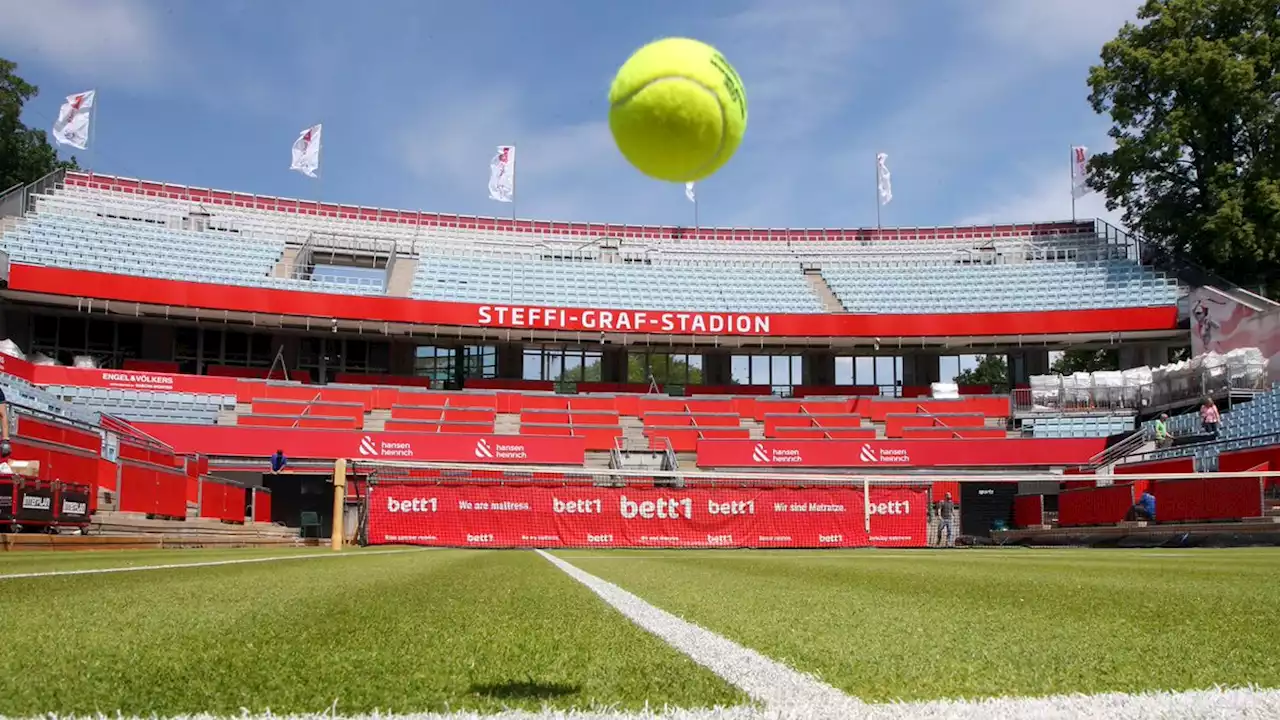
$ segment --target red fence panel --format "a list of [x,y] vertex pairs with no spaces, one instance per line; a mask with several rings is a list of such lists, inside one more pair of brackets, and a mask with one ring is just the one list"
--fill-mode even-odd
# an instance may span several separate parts
[[1061,492],[1058,497],[1059,526],[1065,527],[1113,525],[1124,520],[1127,513],[1135,501],[1135,487],[1130,484],[1075,489]]
[[253,489],[253,521],[257,523],[271,523],[271,492],[265,488],[258,487]]
[[1014,497],[1013,522],[1015,527],[1024,528],[1043,524],[1044,518],[1044,495],[1019,495]]
[[1229,521],[1263,516],[1263,482],[1258,478],[1242,477],[1228,478],[1203,477],[1183,480],[1159,480],[1154,482],[1152,492],[1156,500],[1156,520],[1161,523],[1182,522]]

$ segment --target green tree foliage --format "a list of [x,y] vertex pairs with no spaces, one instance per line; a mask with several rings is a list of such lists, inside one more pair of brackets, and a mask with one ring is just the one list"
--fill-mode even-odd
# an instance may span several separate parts
[[960,372],[955,378],[954,382],[960,385],[979,385],[990,386],[997,391],[1005,391],[1009,389],[1008,371],[1006,358],[1001,355],[985,355],[979,357],[977,365],[971,369]]
[[1068,375],[1078,372],[1111,371],[1119,370],[1119,362],[1118,353],[1114,350],[1068,350],[1051,365],[1050,372],[1062,375]]
[[21,120],[22,106],[38,93],[38,88],[24,80],[16,74],[17,64],[0,57],[0,192],[16,185],[29,183],[59,168],[74,169],[79,168],[74,157],[65,161],[60,161],[44,130],[25,127]]
[[1090,187],[1106,194],[1109,209],[1125,208],[1124,223],[1146,238],[1234,282],[1247,286],[1268,285],[1276,291],[1280,270],[1280,93],[1280,0],[1148,0],[1139,11],[1137,24],[1129,23],[1102,49],[1101,64],[1090,69],[1090,100],[1095,112],[1111,116],[1115,151],[1095,154],[1090,163]]
[[[668,356],[655,354],[649,357],[652,373],[659,384],[686,384],[685,378],[688,378],[687,384],[703,384],[703,374],[701,368],[691,366],[685,361],[672,358]],[[566,370],[557,378],[557,382],[600,382],[602,378],[602,363],[596,359],[579,369]],[[640,384],[648,382],[644,365],[638,358],[633,359],[629,358],[626,382]]]

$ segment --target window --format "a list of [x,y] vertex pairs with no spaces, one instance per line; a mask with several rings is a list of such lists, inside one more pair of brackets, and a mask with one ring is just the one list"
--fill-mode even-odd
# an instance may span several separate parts
[[767,385],[772,387],[775,392],[789,392],[793,386],[803,384],[803,361],[800,355],[733,355],[731,359],[731,376],[734,384],[751,385]]
[[464,351],[464,378],[497,378],[497,346],[465,346]]
[[85,355],[92,357],[103,367],[119,367],[125,358],[136,358],[141,356],[142,327],[140,323],[117,322],[113,320],[62,315],[33,314],[31,321],[32,344],[28,350],[33,353],[42,353],[62,364],[70,365],[76,356]]
[[627,383],[647,383],[651,372],[655,381],[662,385],[700,385],[704,383],[703,374],[703,356],[698,354],[633,351],[628,354]]
[[898,395],[898,389],[902,384],[904,360],[902,356],[836,356],[835,361],[835,384],[845,386],[878,387],[880,395],[893,396]]
[[522,377],[526,380],[547,380],[555,382],[600,382],[602,378],[602,353],[598,351],[590,351],[574,348],[542,347],[525,347]]
[[939,382],[954,382],[956,376],[965,371],[976,368],[981,356],[974,354],[946,356],[939,357]]

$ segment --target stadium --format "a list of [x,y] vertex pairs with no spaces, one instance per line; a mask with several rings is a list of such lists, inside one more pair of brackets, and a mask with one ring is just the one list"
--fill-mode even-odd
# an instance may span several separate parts
[[[5,487],[15,577],[187,564],[192,584],[313,582],[359,590],[335,567],[268,570],[254,561],[313,556],[304,546],[440,546],[440,554],[363,556],[364,573],[437,573],[439,564],[463,563],[469,577],[520,575],[530,601],[547,602],[537,576],[564,564],[650,632],[681,632],[638,616],[618,583],[712,629],[732,620],[686,594],[706,582],[756,603],[805,603],[821,596],[800,577],[872,572],[901,556],[842,554],[839,548],[1056,545],[1148,548],[1268,544],[1276,540],[1272,465],[1280,460],[1280,398],[1271,361],[1255,347],[1215,347],[1185,363],[1149,365],[1192,343],[1189,312],[1197,297],[1238,298],[1274,324],[1274,304],[1240,289],[1189,285],[1121,233],[1098,221],[990,227],[822,231],[632,227],[469,218],[318,204],[69,171],[9,193],[3,200],[7,273],[3,388],[17,419],[11,437],[19,475]],[[885,679],[809,664],[802,672],[845,679],[844,690],[867,701],[1201,687],[1271,677],[1272,660],[1241,676],[1220,665],[1184,682],[1172,662],[1154,686],[1124,674],[1080,686],[1022,671],[934,687],[905,656]],[[1153,548],[1145,558],[1090,559],[1067,549],[1045,558],[910,559],[877,581],[886,592],[924,567],[937,574],[1134,572],[1134,562],[1169,562],[1208,581],[1224,568],[1256,585],[1232,587],[1231,603],[1267,587],[1271,556],[1239,549],[1186,559]],[[812,687],[787,700],[664,659],[639,660],[682,679],[659,692],[629,683],[563,692],[569,707],[626,705],[733,706],[749,698],[772,707],[819,702]],[[427,705],[399,707],[378,683],[345,688],[360,710],[556,706],[561,692],[517,655],[493,667],[525,679],[469,692],[427,685],[408,693]],[[943,363],[956,350],[1008,357],[1011,389],[942,383]],[[1052,349],[1116,345],[1127,371],[1060,378],[1046,373]],[[202,706],[184,695],[154,694],[138,711],[233,711],[241,701],[211,690]],[[482,586],[449,598],[407,596],[399,584],[375,609],[407,602],[429,614],[487,600]],[[44,548],[133,548],[131,559],[49,559],[20,551]],[[1245,664],[1272,657],[1267,633],[1220,637]],[[1189,421],[1205,395],[1224,406],[1221,437],[1206,437]],[[80,682],[61,710],[95,712],[104,686]],[[35,687],[18,687],[5,714],[45,710]],[[263,690],[273,710],[318,711],[301,695]],[[1150,419],[1172,412],[1176,444],[1156,448]],[[1158,522],[1128,519],[1146,490],[1160,499]],[[97,615],[66,585],[66,610],[88,624]],[[1167,590],[1211,614],[1204,588]],[[556,555],[486,555],[474,548],[523,548]],[[120,581],[125,598],[147,586],[142,572]],[[774,650],[810,659],[829,642]],[[562,644],[540,629],[517,642]],[[817,608],[796,623],[838,622]],[[996,634],[1013,653],[1026,641]],[[385,643],[379,630],[354,643]],[[907,716],[931,705],[897,705]],[[272,472],[277,450],[288,464]]]
[[[739,73],[717,49],[680,38],[617,72],[608,107],[613,142],[631,169],[686,190],[692,225],[525,219],[515,211],[515,145],[497,146],[488,197],[511,208],[506,218],[448,213],[451,195],[430,211],[371,207],[317,193],[310,199],[182,157],[194,175],[163,177],[163,165],[131,157],[81,165],[58,151],[96,147],[96,89],[66,97],[48,139],[18,117],[37,91],[0,58],[0,612],[0,718],[373,718],[433,720],[696,720],[930,718],[1280,718],[1280,631],[1269,615],[1280,581],[1280,304],[1275,301],[1274,181],[1260,159],[1144,126],[1149,147],[1132,156],[1133,117],[1154,123],[1161,91],[1116,93],[1153,56],[1169,74],[1187,60],[1165,46],[1169,24],[1125,25],[1090,74],[1094,113],[1112,113],[1112,152],[1071,146],[1071,218],[913,228],[880,222],[892,192],[885,153],[876,153],[876,227],[718,227],[700,222],[694,186],[730,161],[744,136],[748,88],[784,86]],[[1235,103],[1242,138],[1275,118],[1241,117],[1274,101],[1274,88],[1249,96],[1238,81],[1266,63],[1234,45],[1172,93],[1180,120]],[[1205,46],[1223,48],[1254,31],[1218,16],[1248,11],[1272,33],[1275,14],[1259,1],[1215,9]],[[1076,215],[1075,197],[1103,193],[1142,234]],[[317,179],[322,125],[300,132],[289,169]],[[1136,16],[1203,19],[1204,3],[1152,0]],[[1184,98],[1217,64],[1234,69],[1224,97]],[[733,27],[784,38],[772,9],[755,6]],[[811,29],[840,28],[838,2],[807,19]],[[115,28],[135,7],[97,14],[80,13]],[[104,50],[67,40],[74,63]],[[599,122],[557,144],[586,146]],[[789,38],[773,57],[800,66]],[[1195,194],[1176,185],[1182,172],[1194,173]],[[1151,171],[1155,155],[1186,158]],[[228,99],[253,93],[224,81]],[[823,72],[791,77],[807,89]]]

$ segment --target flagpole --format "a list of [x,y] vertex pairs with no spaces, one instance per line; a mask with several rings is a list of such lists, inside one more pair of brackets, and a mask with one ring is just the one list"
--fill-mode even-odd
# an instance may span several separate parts
[[91,175],[96,169],[96,128],[98,121],[98,110],[100,106],[100,102],[95,89],[94,96],[94,104],[91,110],[89,134],[89,171]]
[[879,187],[880,181],[880,162],[877,154],[875,162],[875,182],[874,186],[875,192],[876,220],[876,226],[878,231],[882,229],[881,210],[881,200]]
[[[513,167],[511,174],[512,198],[511,207],[512,205],[512,211],[511,218],[513,222],[513,231],[516,220],[516,174]],[[513,160],[516,153],[516,146],[512,143],[512,153],[511,153]]]
[[1075,168],[1075,147],[1069,148],[1069,165],[1070,169],[1069,174],[1071,202],[1071,217],[1073,224],[1076,220],[1076,203],[1075,180],[1074,174]]
[[700,231],[699,216],[699,201],[698,197],[700,194],[695,188],[694,203],[694,209],[695,231]]

